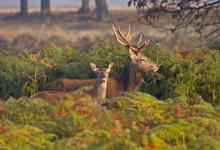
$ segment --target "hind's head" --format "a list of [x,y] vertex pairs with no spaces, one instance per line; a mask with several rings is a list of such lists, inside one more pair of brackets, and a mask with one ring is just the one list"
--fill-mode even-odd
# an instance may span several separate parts
[[97,80],[103,82],[107,82],[109,75],[110,72],[114,64],[114,63],[109,64],[108,68],[99,68],[95,65],[97,64],[91,63],[90,64],[91,69],[95,72],[97,76]]

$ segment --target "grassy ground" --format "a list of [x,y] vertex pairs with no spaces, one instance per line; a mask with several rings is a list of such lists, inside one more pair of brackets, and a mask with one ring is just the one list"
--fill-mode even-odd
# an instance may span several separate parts
[[[35,50],[42,46],[46,46],[52,42],[55,42],[58,46],[69,45],[78,49],[88,50],[97,45],[101,40],[114,41],[112,30],[112,24],[119,24],[123,30],[123,31],[127,31],[129,24],[132,28],[132,32],[134,37],[142,33],[146,36],[145,37],[153,41],[159,42],[162,46],[172,50],[172,49],[185,50],[191,49],[193,47],[197,47],[201,46],[199,39],[188,33],[184,35],[182,31],[176,34],[172,34],[168,32],[158,28],[153,28],[146,25],[146,23],[137,21],[138,16],[136,10],[122,10],[117,8],[111,10],[112,20],[103,22],[97,22],[95,19],[95,14],[94,12],[88,15],[80,15],[73,11],[62,12],[54,11],[52,15],[45,17],[40,16],[38,12],[33,12],[27,17],[23,18],[14,16],[14,14],[0,14],[0,50],[18,51],[25,48]],[[162,20],[166,22],[169,22],[169,20]]]

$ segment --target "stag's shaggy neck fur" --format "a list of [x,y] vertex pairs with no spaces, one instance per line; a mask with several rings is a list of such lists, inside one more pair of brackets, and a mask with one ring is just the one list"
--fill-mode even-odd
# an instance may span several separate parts
[[121,88],[125,91],[133,91],[137,90],[140,86],[142,82],[142,73],[138,70],[137,69],[132,63],[130,59],[129,58],[125,65],[120,76],[117,78],[119,79],[117,79],[120,84]]

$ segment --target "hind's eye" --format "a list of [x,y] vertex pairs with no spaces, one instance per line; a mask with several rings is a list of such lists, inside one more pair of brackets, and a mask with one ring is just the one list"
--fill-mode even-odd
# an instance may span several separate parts
[[145,59],[141,59],[141,61],[147,61]]

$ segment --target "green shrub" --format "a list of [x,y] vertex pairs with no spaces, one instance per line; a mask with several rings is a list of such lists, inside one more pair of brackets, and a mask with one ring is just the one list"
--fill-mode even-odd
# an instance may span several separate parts
[[[164,55],[168,58],[165,60],[161,59],[162,63],[163,62],[157,74],[146,73],[144,77],[145,82],[146,83],[142,84],[141,91],[149,93],[161,99],[164,99],[177,96],[185,96],[189,97],[193,100],[197,100],[200,96],[205,100],[213,104],[218,104],[220,99],[219,82],[220,74],[220,70],[218,66],[220,65],[220,56],[219,52],[199,49],[192,51],[189,57],[185,59],[181,58],[174,54],[170,54],[166,51],[160,50],[158,57],[163,57]],[[158,52],[154,52],[154,55],[158,55]]]
[[35,100],[30,100],[26,98],[21,98],[17,100],[10,98],[12,99],[8,99],[5,104],[6,110],[5,114],[6,113],[7,114],[5,119],[7,119],[19,124],[32,125],[40,121],[45,121],[53,119],[53,113],[55,113],[55,110],[53,106],[49,105],[46,101],[37,99]]
[[31,126],[21,126],[17,124],[15,124],[11,122],[4,122],[3,125],[7,128],[4,134],[1,133],[0,136],[0,149],[15,149],[19,150],[36,149],[47,149],[51,144],[52,146],[53,141],[57,139],[56,135],[44,133],[41,129]]
[[108,109],[105,108],[83,97],[83,91],[72,92],[69,96],[64,97],[57,103],[53,104],[49,104],[45,101],[40,99],[29,99],[25,98],[15,99],[10,99],[6,101],[2,101],[0,106],[0,149],[59,149],[107,149],[141,149],[156,149],[160,150],[167,149],[199,149],[203,148],[216,150],[220,148],[219,136],[220,130],[220,111],[218,106],[214,106],[204,101],[200,101],[195,104],[190,104],[190,98],[186,97],[171,98],[165,101],[162,101],[148,94],[139,92],[129,93],[124,96],[111,99],[106,101]]
[[[109,63],[114,62],[115,64],[111,73],[112,78],[119,75],[126,60],[128,53],[127,49],[120,46],[111,46],[107,43],[104,42],[102,47],[91,51],[87,53],[80,52],[72,49],[69,47],[59,48],[53,43],[46,48],[41,49],[38,54],[32,54],[25,51],[23,56],[14,56],[1,54],[0,67],[1,68],[0,75],[0,89],[1,91],[0,96],[5,99],[11,96],[18,97],[22,95],[26,95],[28,96],[38,92],[39,89],[43,89],[46,84],[58,78],[75,78],[82,79],[95,78],[95,74],[91,70],[89,66],[89,62],[93,62],[102,67],[106,67]],[[220,63],[220,56],[219,52],[210,50],[196,49],[191,52],[187,58],[183,58],[176,54],[175,53],[166,51],[157,44],[152,42],[144,52],[150,59],[158,64],[161,64],[159,71],[155,73],[148,72],[144,74],[144,82],[139,90],[155,96],[160,99],[173,98],[177,96],[186,96],[191,98],[191,104],[202,99],[213,104],[218,104],[220,99],[220,79],[220,71],[219,67]]]

